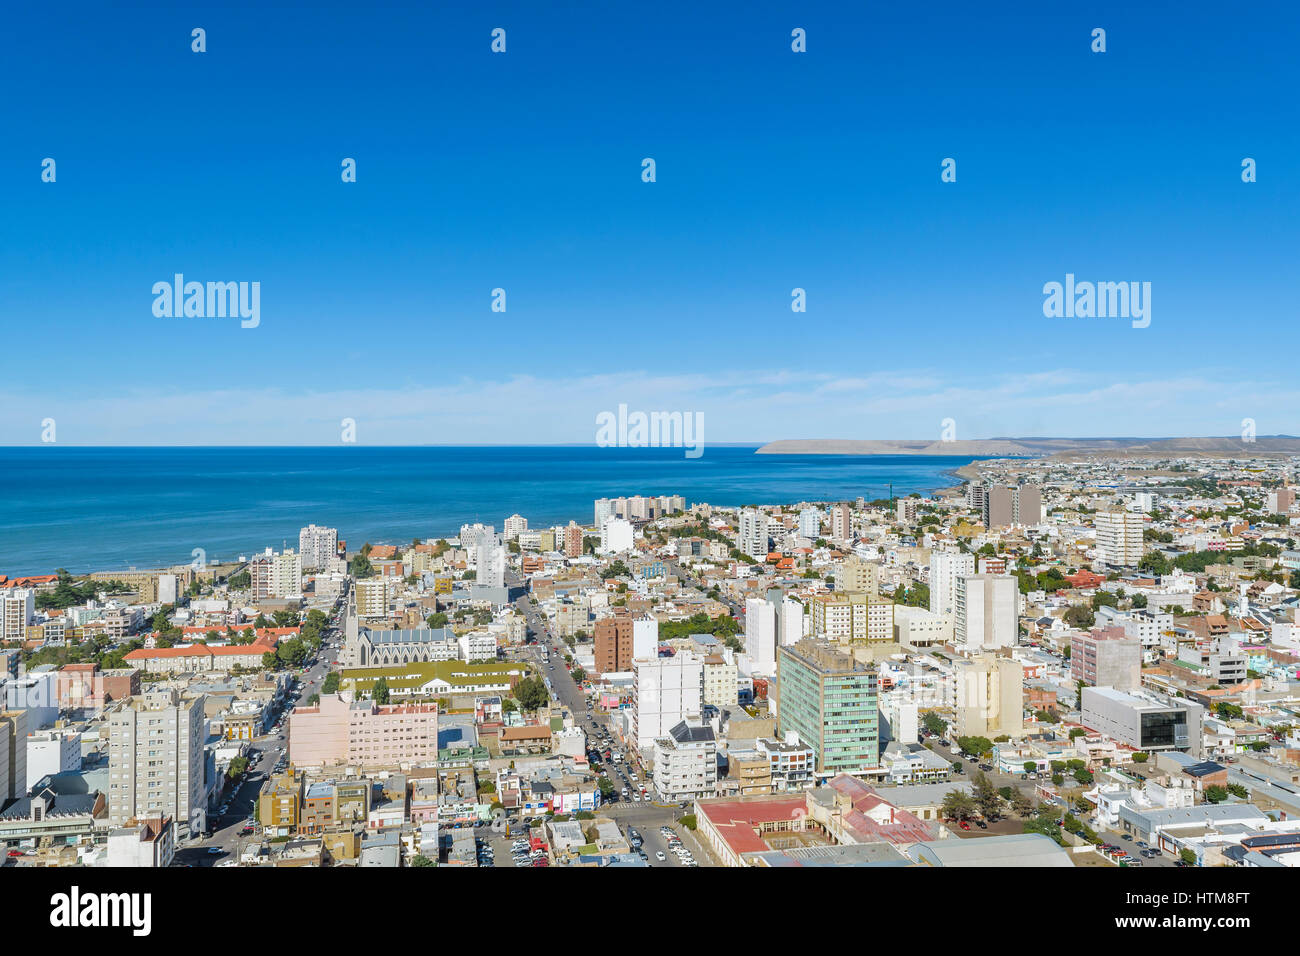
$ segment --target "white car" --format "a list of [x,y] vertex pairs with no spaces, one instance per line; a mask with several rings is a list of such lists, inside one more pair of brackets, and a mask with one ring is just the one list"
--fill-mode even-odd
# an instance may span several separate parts
[[666,855],[661,851],[657,851],[655,855],[657,860],[661,862],[666,861]]

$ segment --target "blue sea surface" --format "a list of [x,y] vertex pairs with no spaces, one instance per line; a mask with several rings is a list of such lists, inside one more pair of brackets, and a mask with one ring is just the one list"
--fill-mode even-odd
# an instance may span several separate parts
[[813,455],[755,455],[756,446],[709,445],[700,459],[686,459],[681,448],[605,448],[593,446],[255,447],[90,448],[51,445],[0,448],[0,574],[45,574],[61,567],[75,573],[188,563],[195,548],[204,548],[208,562],[228,560],[267,548],[297,547],[298,529],[310,523],[335,527],[353,550],[365,542],[390,543],[455,535],[463,523],[479,521],[499,527],[509,514],[520,513],[535,527],[593,519],[593,502],[598,497],[680,494],[689,502],[739,505],[886,497],[891,481],[894,493],[927,492],[956,483],[950,472],[973,460],[969,457]]

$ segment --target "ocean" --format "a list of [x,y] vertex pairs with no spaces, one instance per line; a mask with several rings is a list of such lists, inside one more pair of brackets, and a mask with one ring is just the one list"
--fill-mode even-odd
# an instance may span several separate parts
[[390,543],[456,535],[463,523],[481,521],[499,528],[512,512],[524,515],[532,528],[592,519],[596,497],[679,494],[688,501],[732,506],[885,497],[892,481],[894,493],[928,492],[957,483],[951,472],[973,460],[969,457],[810,455],[755,455],[756,445],[709,445],[700,459],[686,459],[680,448],[608,448],[592,446],[270,447],[94,448],[47,446],[0,448],[0,574],[15,575],[143,568],[191,562],[194,550],[202,547],[208,562],[229,560],[271,547],[296,547],[299,528],[310,523],[334,527],[354,550],[365,542]]

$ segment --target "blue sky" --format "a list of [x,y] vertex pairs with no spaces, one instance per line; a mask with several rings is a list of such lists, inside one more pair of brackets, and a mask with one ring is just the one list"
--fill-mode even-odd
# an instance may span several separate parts
[[[1236,434],[1242,417],[1256,418],[1260,434],[1294,432],[1297,217],[1296,5],[1254,4],[1246,15],[1205,4],[1032,4],[910,4],[606,4],[317,4],[311,13],[268,3],[25,6],[8,11],[0,49],[6,104],[0,165],[1,444],[34,444],[48,416],[73,444],[331,444],[349,416],[363,444],[592,441],[596,413],[618,407],[703,411],[708,441],[939,436],[941,418],[955,418],[958,436]],[[1082,279],[1152,282],[1152,322],[1043,318],[1041,286],[1070,272]],[[261,282],[261,324],[153,316],[151,285],[178,272],[196,280]],[[358,183],[339,181],[343,156],[357,159]],[[807,289],[808,313],[790,312],[791,288]],[[1242,157],[1258,161],[1258,183],[1241,183]],[[957,159],[957,183],[940,183],[942,158]],[[507,53],[489,52],[492,28],[507,30]],[[190,52],[191,28],[207,30],[207,53]],[[790,52],[792,28],[807,30],[808,53]],[[1107,29],[1107,53],[1090,52],[1092,28]],[[57,160],[57,183],[40,182],[42,158]],[[658,182],[641,182],[641,158],[655,158]],[[494,287],[506,289],[508,312],[489,311]]]

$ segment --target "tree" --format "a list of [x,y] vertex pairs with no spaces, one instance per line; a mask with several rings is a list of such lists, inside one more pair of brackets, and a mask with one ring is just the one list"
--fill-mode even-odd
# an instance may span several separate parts
[[697,828],[698,823],[697,818],[694,814],[687,814],[680,818],[679,822],[688,830],[695,831]]
[[962,821],[971,819],[977,811],[977,804],[975,799],[969,794],[962,790],[952,790],[946,794],[941,805],[941,813],[945,819]]
[[331,671],[326,676],[322,685],[322,692],[328,694],[338,693],[340,678],[338,672]]
[[411,865],[413,867],[431,867],[435,866],[435,863],[422,854],[417,854],[413,859]]
[[960,750],[964,753],[973,755],[977,757],[992,751],[994,743],[986,737],[978,736],[960,736],[956,741]]
[[550,696],[544,681],[539,677],[527,677],[517,682],[514,688],[514,697],[525,711],[536,711],[549,702]]
[[1095,622],[1095,614],[1086,605],[1073,605],[1065,611],[1064,620],[1067,625],[1076,628],[1084,628],[1091,627]]
[[390,690],[385,676],[381,676],[372,684],[371,697],[376,704],[385,704],[389,703],[390,697]]
[[1148,761],[1150,755],[1145,752],[1134,752],[1131,758],[1134,763],[1142,764]]
[[368,578],[374,576],[375,572],[368,558],[365,554],[358,554],[351,559],[349,566],[349,571],[352,576],[359,579]]
[[1217,804],[1226,800],[1229,795],[1229,791],[1224,787],[1216,785],[1212,785],[1205,788],[1204,794],[1207,801],[1212,804]]
[[447,614],[443,612],[435,612],[426,619],[426,622],[431,629],[437,629],[444,628],[448,626],[449,619]]
[[614,793],[616,789],[614,785],[607,776],[601,776],[598,781],[598,786],[603,800],[607,799]]
[[1026,775],[1037,773],[1037,763],[1034,761],[1024,761],[1023,768]]
[[585,681],[587,676],[585,670],[581,667],[574,667],[571,673],[573,679],[579,686]]
[[981,771],[977,771],[972,777],[972,781],[974,789],[974,800],[980,812],[985,819],[992,821],[998,819],[1001,814],[1001,796],[987,775]]
[[1012,788],[1012,794],[1010,798],[1010,803],[1013,810],[1016,814],[1022,818],[1028,817],[1033,812],[1034,806],[1033,802],[1023,791],[1018,788]]
[[947,732],[948,723],[936,713],[932,711],[926,713],[922,718],[922,726],[932,734],[941,737]]
[[1195,852],[1188,848],[1182,848],[1179,852],[1180,861],[1187,865],[1195,865],[1197,861]]

